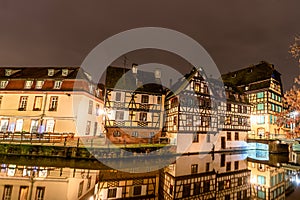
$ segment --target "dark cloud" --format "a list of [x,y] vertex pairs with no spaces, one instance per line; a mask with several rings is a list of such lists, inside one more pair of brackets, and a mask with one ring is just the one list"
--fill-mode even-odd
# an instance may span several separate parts
[[[183,1],[174,0],[158,1],[144,1],[136,0],[118,1],[114,0],[106,1],[93,0],[89,1],[61,1],[53,0],[37,1],[29,0],[25,1],[7,0],[0,0],[0,65],[80,65],[84,58],[95,46],[108,37],[125,30],[138,27],[149,26],[164,27],[177,30],[192,37],[205,47],[216,63],[222,73],[230,71],[265,60],[275,64],[277,69],[282,73],[286,89],[291,86],[292,78],[295,74],[299,74],[296,63],[288,53],[288,47],[293,41],[293,37],[300,32],[299,21],[300,15],[299,10],[300,4],[298,0],[290,1],[261,0],[243,1],[238,0],[218,1],[201,1],[197,0]],[[161,60],[157,54],[154,58]]]

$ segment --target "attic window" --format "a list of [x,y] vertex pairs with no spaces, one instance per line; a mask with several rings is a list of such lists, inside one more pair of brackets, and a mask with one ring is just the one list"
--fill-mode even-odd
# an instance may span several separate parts
[[33,82],[34,81],[25,81],[24,89],[31,89]]
[[5,76],[11,76],[12,74],[12,70],[10,69],[5,69]]
[[54,69],[48,69],[48,76],[54,76]]
[[41,89],[44,83],[44,81],[38,80],[40,81],[36,81],[35,89],[36,88],[37,89]]
[[68,74],[68,69],[62,69],[62,76],[67,76]]
[[234,78],[238,75],[236,73],[232,75],[232,78]]
[[4,80],[0,82],[0,88],[2,89],[6,88],[6,87],[8,83],[8,81],[6,80]]
[[62,81],[56,81],[55,80],[53,89],[60,89],[62,85]]
[[249,86],[245,86],[245,89],[246,91],[249,90]]

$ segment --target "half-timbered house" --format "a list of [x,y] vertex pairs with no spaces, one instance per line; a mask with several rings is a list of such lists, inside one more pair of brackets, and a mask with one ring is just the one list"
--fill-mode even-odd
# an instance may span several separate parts
[[277,116],[276,115],[281,112],[283,108],[282,101],[283,91],[281,79],[281,74],[276,70],[272,64],[262,61],[261,63],[236,71],[232,72],[222,75],[223,81],[230,84],[234,85],[242,91],[247,94],[249,101],[251,104],[251,133],[247,136],[257,138],[273,138],[284,137],[284,131],[275,124]]
[[105,107],[106,116],[105,125],[107,138],[114,143],[152,143],[157,141],[161,134],[163,117],[164,101],[163,89],[160,80],[160,71],[156,69],[155,73],[138,70],[136,65],[133,65],[132,69],[121,68],[108,66],[106,74]]

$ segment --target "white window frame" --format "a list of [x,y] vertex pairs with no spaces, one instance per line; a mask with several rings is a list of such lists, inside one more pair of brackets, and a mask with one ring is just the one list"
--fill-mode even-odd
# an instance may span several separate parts
[[54,83],[53,89],[61,89],[62,83],[62,81],[60,80],[56,80]]
[[6,80],[2,80],[0,83],[0,87],[1,89],[5,89],[8,84],[8,81]]
[[15,125],[16,123],[15,128],[15,132],[22,132],[23,128],[23,126],[24,120],[22,119],[17,119]]
[[31,80],[26,80],[24,85],[24,89],[31,89],[32,85],[33,85],[33,81]]

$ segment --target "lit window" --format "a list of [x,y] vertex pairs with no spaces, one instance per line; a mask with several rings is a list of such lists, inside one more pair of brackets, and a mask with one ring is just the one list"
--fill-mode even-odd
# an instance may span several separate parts
[[62,85],[62,81],[56,81],[55,80],[53,89],[60,89]]
[[52,120],[47,120],[46,123],[46,132],[53,133],[54,131],[54,129],[55,121],[51,119]]
[[16,120],[15,132],[21,132],[23,128],[23,119],[20,119]]
[[21,96],[20,98],[19,109],[17,110],[21,111],[25,111],[26,109],[28,97],[26,96]]
[[257,123],[260,124],[264,124],[265,122],[265,117],[263,116],[257,116]]
[[38,131],[39,120],[31,120],[30,132],[33,133],[37,133]]
[[146,122],[147,120],[147,113],[143,112],[141,112],[140,115],[139,120],[140,118],[140,121]]
[[42,87],[44,83],[44,81],[38,80],[40,81],[36,81],[36,83],[35,88],[38,89],[42,89]]
[[258,104],[257,105],[257,110],[264,110],[264,104],[262,103]]
[[68,69],[62,69],[62,76],[67,76],[68,74]]
[[198,172],[198,164],[192,164],[191,167],[191,174],[199,173]]
[[85,135],[90,135],[91,123],[91,121],[87,121],[86,128]]
[[6,87],[8,83],[8,81],[4,80],[6,81],[1,81],[0,84],[0,88],[2,89],[6,88]]
[[54,76],[54,69],[48,69],[48,76]]
[[25,81],[24,89],[31,89],[33,82],[34,81]]
[[98,116],[100,115],[100,108],[99,104],[96,104],[96,113],[95,111],[97,117]]
[[11,185],[5,185],[4,187],[3,196],[3,200],[10,200],[11,199],[13,186]]
[[266,184],[266,178],[263,176],[258,175],[257,178],[257,183],[262,185]]
[[43,98],[42,96],[36,96],[35,98],[33,110],[36,111],[37,111],[41,110],[42,106],[42,102]]
[[261,92],[257,93],[257,98],[260,99],[258,98],[263,98],[264,96],[264,92]]
[[58,97],[57,96],[54,96],[50,97],[50,102],[49,111],[56,111],[58,106]]
[[194,91],[196,92],[200,92],[200,84],[199,83],[195,83],[194,86]]
[[20,186],[19,195],[19,200],[27,200],[27,198],[29,191],[29,187],[27,186]]

